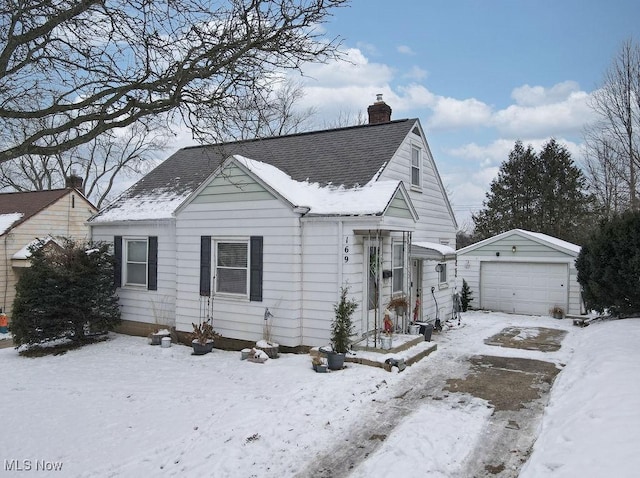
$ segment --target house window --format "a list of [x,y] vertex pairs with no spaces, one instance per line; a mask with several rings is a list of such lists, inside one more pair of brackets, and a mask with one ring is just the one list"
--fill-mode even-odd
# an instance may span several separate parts
[[439,284],[446,284],[447,282],[447,264],[445,263],[441,263],[437,265],[438,276],[438,280]]
[[421,149],[416,146],[412,146],[411,167],[411,184],[414,186],[421,186],[421,166],[422,160]]
[[393,269],[392,277],[393,289],[393,293],[404,292],[404,243],[394,243],[393,246],[392,271]]
[[246,296],[248,294],[249,266],[249,261],[248,256],[249,248],[248,241],[220,241],[216,243],[216,271],[215,275],[216,281],[216,292],[240,295]]
[[148,246],[148,241],[145,239],[125,239],[125,285],[147,286]]

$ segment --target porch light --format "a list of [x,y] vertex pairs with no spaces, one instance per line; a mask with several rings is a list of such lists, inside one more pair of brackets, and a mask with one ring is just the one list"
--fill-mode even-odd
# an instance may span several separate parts
[[515,247],[517,246],[513,245],[511,251],[512,249],[512,253],[516,253],[517,248]]

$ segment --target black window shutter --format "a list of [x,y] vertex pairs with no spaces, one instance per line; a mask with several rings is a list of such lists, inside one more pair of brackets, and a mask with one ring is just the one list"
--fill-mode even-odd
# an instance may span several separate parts
[[211,289],[211,236],[201,236],[200,259],[200,296],[209,296]]
[[121,287],[122,283],[122,236],[114,236],[114,283],[115,287]]
[[157,266],[158,244],[158,240],[157,236],[149,236],[148,241],[148,287],[147,285],[148,290],[157,290]]
[[263,236],[251,236],[250,241],[250,301],[262,301],[263,287]]

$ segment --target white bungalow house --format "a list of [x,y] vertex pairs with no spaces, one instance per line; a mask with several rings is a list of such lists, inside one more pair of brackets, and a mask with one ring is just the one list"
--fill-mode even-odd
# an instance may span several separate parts
[[580,246],[545,234],[518,229],[514,229],[457,250],[459,280],[464,279],[469,285],[473,298],[472,307],[512,313],[535,315],[551,315],[554,308],[560,307],[565,314],[577,315],[584,312],[581,296],[581,289],[577,279],[575,261],[580,251]]
[[116,275],[125,331],[144,335],[157,326],[175,326],[177,331],[191,332],[193,323],[213,317],[214,328],[226,338],[247,341],[260,340],[268,327],[271,339],[286,347],[315,346],[328,343],[333,308],[342,286],[349,286],[349,296],[360,302],[356,318],[358,335],[382,327],[382,312],[392,296],[404,295],[412,305],[406,316],[394,317],[399,331],[411,320],[433,320],[451,315],[455,278],[455,242],[456,222],[422,128],[418,119],[390,120],[391,108],[380,99],[368,109],[371,124],[254,140],[180,149],[90,220],[93,240],[113,241],[118,265]]

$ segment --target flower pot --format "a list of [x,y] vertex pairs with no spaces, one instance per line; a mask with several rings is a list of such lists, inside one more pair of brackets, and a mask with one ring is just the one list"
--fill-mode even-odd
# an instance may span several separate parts
[[208,341],[204,344],[199,343],[199,342],[194,340],[192,342],[193,354],[196,355],[203,355],[208,353],[212,351],[214,343],[212,340]]
[[420,330],[420,325],[410,325],[409,328],[409,334],[412,335],[418,335]]
[[160,345],[162,344],[162,340],[164,337],[168,337],[170,336],[169,332],[164,333],[164,332],[160,333],[153,333],[149,335],[149,343],[152,345]]
[[171,337],[167,336],[166,336],[161,339],[161,347],[163,348],[167,348],[171,347]]
[[326,373],[328,368],[327,365],[323,364],[318,364],[313,366],[314,370],[318,373]]
[[385,350],[388,350],[392,348],[392,336],[383,335],[380,339],[381,341],[381,348]]
[[344,367],[344,363],[346,354],[344,353],[339,353],[332,351],[324,351],[327,356],[327,366],[329,370],[340,370]]

